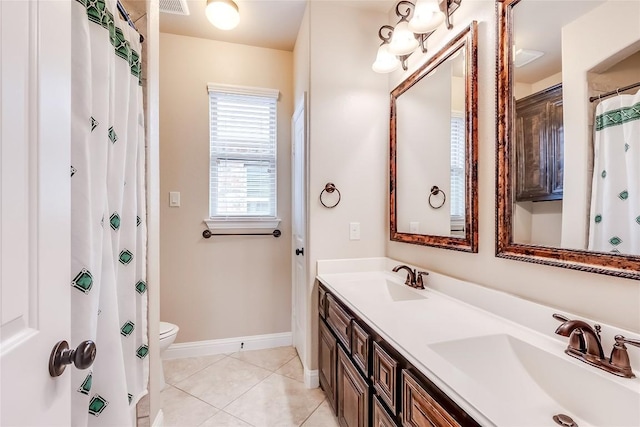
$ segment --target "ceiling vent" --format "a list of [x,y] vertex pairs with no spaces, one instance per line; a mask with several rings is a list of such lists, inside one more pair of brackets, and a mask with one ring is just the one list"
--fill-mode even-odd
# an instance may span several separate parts
[[522,67],[538,59],[544,55],[544,52],[534,50],[524,49],[519,49],[515,51],[514,58],[514,67],[518,68]]
[[159,0],[159,8],[160,12],[175,14],[184,15],[189,15],[189,11],[188,6],[186,0]]

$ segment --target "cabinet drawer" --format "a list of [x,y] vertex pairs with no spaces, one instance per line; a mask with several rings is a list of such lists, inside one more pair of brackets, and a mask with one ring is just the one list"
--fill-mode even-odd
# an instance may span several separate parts
[[348,315],[344,309],[340,305],[330,294],[326,294],[326,321],[330,327],[348,351],[350,351],[350,330],[352,317]]
[[322,320],[319,320],[319,382],[326,395],[332,409],[336,414],[337,403],[336,382],[337,378],[336,374],[337,354],[337,342],[334,336],[326,326]]
[[419,383],[408,370],[403,370],[402,375],[402,422],[404,427],[460,427],[460,424],[455,421],[447,411],[443,409]]
[[369,413],[369,389],[365,380],[355,367],[343,349],[339,347],[338,352],[337,383],[338,406],[337,411],[337,416],[340,426],[345,427],[369,427],[368,421]]
[[398,367],[398,362],[391,356],[375,341],[373,344],[373,386],[380,397],[387,405],[393,414],[397,415],[397,389]]
[[354,362],[361,370],[368,379],[369,375],[369,344],[370,338],[368,333],[355,321],[352,321],[351,338],[351,352]]
[[326,292],[323,288],[319,287],[318,304],[318,309],[320,317],[324,319],[326,318]]
[[396,424],[392,418],[384,408],[384,406],[378,397],[374,395],[373,402],[373,427],[396,427]]

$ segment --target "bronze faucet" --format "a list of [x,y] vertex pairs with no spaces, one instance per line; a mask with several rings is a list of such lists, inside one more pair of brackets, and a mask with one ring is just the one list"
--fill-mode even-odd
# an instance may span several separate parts
[[[595,324],[595,329],[585,322],[578,320],[570,320],[566,317],[554,314],[554,318],[564,322],[556,329],[555,333],[566,337],[570,337],[570,342],[567,349],[573,352],[577,352],[591,358],[604,359],[604,353],[600,339],[600,326]],[[576,343],[580,344],[576,347]]]
[[584,321],[578,320],[571,320],[559,314],[553,314],[554,318],[563,322],[556,330],[555,333],[569,338],[569,343],[565,353],[582,361],[612,374],[627,378],[635,378],[631,368],[625,343],[640,347],[640,341],[627,339],[620,335],[615,335],[615,344],[609,358],[605,357],[601,342],[599,324],[592,327]]
[[408,273],[405,281],[405,284],[411,287],[418,289],[424,289],[424,282],[423,275],[428,275],[428,272],[422,271],[416,272],[416,269],[412,269],[405,265],[398,265],[392,269],[393,272],[397,272],[401,270],[401,269],[405,269]]

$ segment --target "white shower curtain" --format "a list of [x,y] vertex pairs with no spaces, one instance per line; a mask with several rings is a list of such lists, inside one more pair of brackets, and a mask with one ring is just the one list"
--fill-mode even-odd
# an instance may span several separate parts
[[623,94],[602,101],[596,109],[594,167],[590,216],[589,250],[640,255],[640,91],[633,95]]
[[147,316],[145,190],[144,174],[145,158],[143,108],[141,81],[141,45],[138,34],[119,17],[115,0],[77,0],[72,2],[72,106],[71,183],[72,189],[71,284],[72,288],[71,341],[72,348],[88,338],[96,342],[97,353],[93,366],[86,370],[72,369],[72,422],[74,426],[128,426],[134,423],[136,402],[146,393],[148,373]]

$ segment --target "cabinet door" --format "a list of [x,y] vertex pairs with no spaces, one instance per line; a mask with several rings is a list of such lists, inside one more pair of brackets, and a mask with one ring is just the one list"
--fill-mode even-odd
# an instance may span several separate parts
[[350,341],[351,337],[350,330],[352,317],[343,309],[338,301],[331,295],[327,293],[326,298],[326,321],[329,326],[348,351],[350,351]]
[[563,119],[562,86],[557,85],[516,101],[515,140],[516,140],[515,153],[516,175],[515,179],[516,193],[516,201],[539,201],[558,200],[562,199],[563,185]]
[[338,411],[337,415],[339,423],[342,427],[368,427],[369,403],[369,392],[367,384],[342,348],[339,346],[338,355],[337,383]]
[[398,366],[398,362],[383,349],[378,343],[374,342],[373,345],[373,385],[377,393],[390,409],[394,416],[397,412],[397,388]]
[[553,98],[549,100],[548,107],[548,141],[549,145],[548,152],[549,159],[550,193],[552,199],[561,199],[563,195],[564,139],[563,114],[563,108],[562,91],[555,94]]
[[517,168],[516,177],[516,200],[532,200],[545,197],[548,193],[548,153],[547,130],[547,107],[545,101],[516,107],[516,124],[515,128],[516,144],[516,162]]
[[319,287],[318,308],[319,313],[320,317],[324,319],[326,316],[326,292],[323,288]]
[[369,344],[370,340],[369,335],[355,320],[352,323],[351,353],[354,363],[359,367],[367,378],[369,375]]
[[456,422],[450,414],[440,406],[407,370],[403,370],[402,375],[402,422],[404,427],[460,427],[460,424]]
[[337,399],[336,388],[337,341],[336,339],[321,319],[319,319],[319,382],[326,395],[334,414],[336,413],[336,397]]
[[378,397],[374,395],[373,402],[373,427],[396,427],[396,424],[384,407],[384,406]]

